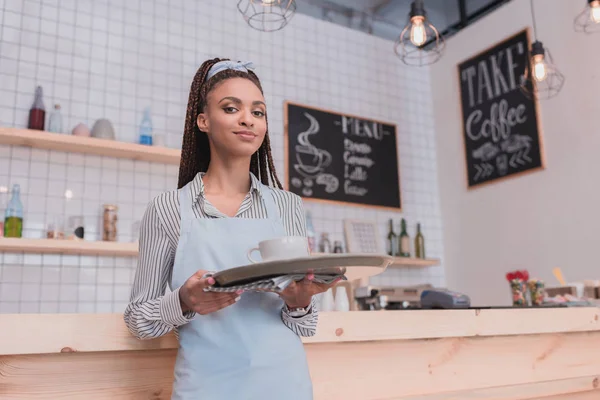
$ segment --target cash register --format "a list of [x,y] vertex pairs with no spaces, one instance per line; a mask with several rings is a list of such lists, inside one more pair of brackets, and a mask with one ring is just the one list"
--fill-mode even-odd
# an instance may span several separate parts
[[447,309],[470,308],[470,298],[466,295],[461,293],[448,290],[448,289],[437,288],[435,289],[430,289],[422,291],[421,296],[421,309]]

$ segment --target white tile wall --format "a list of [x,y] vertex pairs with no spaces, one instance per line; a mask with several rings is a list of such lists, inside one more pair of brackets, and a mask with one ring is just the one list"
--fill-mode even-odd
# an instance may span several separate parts
[[[205,2],[176,0],[0,0],[0,125],[25,127],[36,85],[43,85],[47,110],[55,103],[61,104],[66,132],[80,122],[90,126],[99,118],[111,119],[119,141],[134,142],[144,107],[151,106],[155,132],[165,135],[168,147],[180,147],[189,86],[196,69],[205,59],[219,56],[254,61],[263,83],[269,108],[269,121],[276,167],[283,172],[283,101],[288,100],[398,124],[399,148],[404,213],[413,234],[416,221],[423,223],[428,256],[439,257],[443,254],[441,220],[438,196],[431,90],[428,69],[405,68],[393,55],[392,43],[297,14],[290,25],[276,33],[260,33],[249,28],[238,13],[234,0]],[[71,215],[84,215],[87,239],[97,240],[101,204],[119,204],[119,241],[132,240],[132,224],[142,216],[148,201],[158,193],[175,187],[178,167],[0,145],[0,187],[21,183],[25,214],[24,236],[43,237],[45,225],[56,217],[63,219]],[[7,254],[0,254],[0,313],[23,312],[121,312],[126,305],[137,260],[129,258]],[[343,239],[342,220],[347,218],[376,220],[384,237],[389,217],[399,219],[401,214],[357,207],[332,206],[306,202],[306,207],[313,212],[317,232],[329,232],[333,240]],[[427,282],[444,285],[444,267],[423,269],[395,269],[371,280],[375,284],[406,285]],[[3,210],[8,197],[4,193],[0,206]],[[74,196],[67,201],[64,191],[70,190]]]

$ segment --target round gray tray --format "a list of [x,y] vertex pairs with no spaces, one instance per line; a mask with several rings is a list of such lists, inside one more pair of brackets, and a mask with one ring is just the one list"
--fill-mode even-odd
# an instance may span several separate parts
[[382,273],[393,261],[392,257],[374,254],[330,254],[270,261],[251,264],[220,271],[212,275],[218,286],[237,285],[261,279],[267,279],[271,277],[289,274],[308,273],[331,275],[344,274],[348,280],[362,279]]

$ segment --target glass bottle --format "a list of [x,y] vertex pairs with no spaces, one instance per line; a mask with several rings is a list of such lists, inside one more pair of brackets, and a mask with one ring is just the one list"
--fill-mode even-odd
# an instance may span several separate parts
[[399,236],[399,248],[398,255],[402,257],[410,257],[410,238],[407,232],[406,227],[406,222],[404,218],[402,218],[401,223],[401,232]]
[[319,247],[319,252],[324,253],[330,253],[332,252],[332,248],[331,243],[328,237],[328,233],[322,233],[320,242]]
[[387,254],[391,256],[397,256],[398,254],[398,238],[395,232],[394,231],[393,225],[393,221],[394,220],[390,219],[389,224],[389,230],[388,232],[386,245],[387,247]]
[[144,110],[144,114],[140,125],[139,132],[139,143],[146,145],[153,145],[153,134],[152,136],[153,127],[150,114],[150,108],[148,107]]
[[29,114],[28,129],[40,130],[44,130],[45,120],[45,108],[43,102],[43,90],[41,86],[36,87],[34,102],[30,110]]
[[421,232],[421,224],[417,222],[417,231],[414,242],[415,242],[415,257],[418,258],[424,259],[426,257],[425,254],[425,241],[424,237]]
[[310,211],[306,211],[306,216],[305,214],[306,222],[307,237],[308,241],[309,249],[312,252],[316,251],[315,238],[315,232]]
[[18,238],[22,237],[23,217],[23,206],[20,197],[20,184],[13,184],[12,195],[5,212],[4,231],[4,237]]
[[55,103],[53,111],[50,114],[49,118],[48,129],[49,132],[57,133],[61,133],[63,132],[62,127],[62,117],[60,109],[61,109],[60,105]]
[[334,246],[333,253],[339,254],[337,253],[343,253],[342,245],[341,241],[337,241],[337,239],[334,243]]

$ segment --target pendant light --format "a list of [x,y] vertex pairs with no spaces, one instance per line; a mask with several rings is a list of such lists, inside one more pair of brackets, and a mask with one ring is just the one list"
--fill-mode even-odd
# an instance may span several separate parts
[[530,58],[524,74],[521,79],[521,90],[528,98],[545,99],[550,98],[558,94],[562,88],[565,80],[564,76],[553,63],[553,59],[548,48],[544,47],[541,41],[538,41],[533,4],[533,0],[530,0],[532,20],[535,40],[532,45],[530,53]]
[[587,0],[587,4],[583,11],[575,18],[574,23],[574,27],[576,32],[583,32],[589,34],[596,33],[600,32],[600,0]]
[[411,5],[411,10],[408,17],[408,22],[397,39],[394,46],[394,50],[397,56],[407,65],[420,66],[431,64],[436,62],[441,58],[445,45],[444,39],[437,29],[431,24],[427,18],[423,0],[414,0]]
[[279,30],[286,26],[296,12],[296,5],[295,0],[240,0],[238,3],[238,9],[248,24],[254,29],[265,32],[270,32]]

